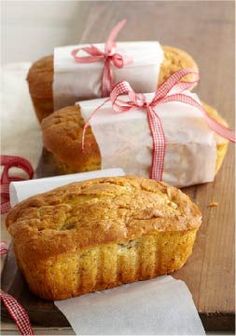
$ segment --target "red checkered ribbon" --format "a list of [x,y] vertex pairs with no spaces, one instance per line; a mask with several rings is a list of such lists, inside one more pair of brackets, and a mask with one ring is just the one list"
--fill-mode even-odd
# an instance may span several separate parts
[[4,167],[1,177],[1,214],[5,213],[10,209],[9,194],[9,185],[12,181],[16,181],[25,180],[21,177],[17,176],[11,176],[10,177],[9,172],[11,168],[19,168],[23,170],[28,176],[29,179],[32,179],[33,175],[33,169],[30,163],[25,159],[21,157],[17,156],[1,155],[0,158],[0,162],[1,166],[5,166]]
[[[110,99],[112,103],[114,112],[127,112],[134,108],[142,108],[147,112],[147,116],[153,140],[153,150],[151,174],[151,178],[158,180],[162,180],[165,153],[167,144],[161,121],[156,110],[156,107],[161,104],[175,101],[190,105],[200,110],[208,126],[216,133],[232,142],[236,142],[235,133],[230,129],[225,127],[209,116],[200,103],[193,98],[185,94],[184,91],[193,87],[199,81],[199,74],[189,69],[182,69],[170,76],[157,90],[154,94],[154,96],[149,103],[144,95],[135,93],[127,81],[118,82],[110,94],[110,98],[106,100],[91,114],[84,127],[82,142],[82,146],[84,149],[84,135],[89,122],[95,113]],[[187,75],[192,75],[193,80],[188,82],[180,81]],[[128,95],[129,101],[120,100],[120,96],[125,94]]]
[[25,310],[18,302],[15,298],[8,294],[2,291],[0,293],[0,298],[7,310],[11,317],[15,322],[22,336],[23,335],[34,335],[30,322],[28,315]]
[[[1,290],[0,293],[0,299],[3,303],[5,306],[11,317],[15,322],[22,336],[23,335],[34,335],[30,322],[28,315],[25,310],[18,302],[15,298]],[[8,253],[8,248],[6,242],[2,241],[0,243],[0,255],[4,255]]]
[[1,241],[0,244],[0,255],[4,255],[7,254],[8,250],[8,247],[6,242],[5,241]]
[[[120,54],[116,52],[116,45],[115,40],[117,36],[120,31],[124,26],[127,20],[122,20],[114,27],[110,33],[106,43],[104,51],[99,50],[96,46],[92,45],[88,47],[79,48],[72,50],[71,54],[77,63],[89,63],[100,62],[100,61],[104,62],[102,77],[102,97],[108,97],[113,87],[113,74],[111,66],[112,64],[117,68],[122,68],[126,65],[132,62],[132,58]],[[78,56],[79,51],[84,51],[91,56]]]

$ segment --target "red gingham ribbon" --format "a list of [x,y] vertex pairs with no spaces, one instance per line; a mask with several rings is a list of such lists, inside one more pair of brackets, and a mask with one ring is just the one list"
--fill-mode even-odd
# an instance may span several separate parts
[[[104,51],[99,50],[96,46],[92,45],[88,47],[79,48],[72,50],[71,54],[77,63],[92,63],[100,61],[104,62],[102,77],[102,97],[108,97],[113,87],[113,75],[111,67],[111,64],[118,68],[124,67],[124,65],[128,64],[132,61],[130,57],[116,53],[116,45],[115,40],[117,36],[120,31],[124,26],[127,20],[122,20],[114,27],[110,33],[106,43]],[[84,50],[89,56],[82,57],[78,56],[79,51]]]
[[11,317],[15,322],[22,336],[23,335],[34,335],[30,322],[28,315],[24,308],[20,305],[16,299],[10,295],[2,291],[0,293],[0,300],[2,301]]
[[[201,104],[191,97],[183,93],[183,91],[191,88],[199,81],[199,74],[189,69],[182,69],[170,76],[156,91],[152,100],[148,102],[143,94],[136,94],[127,81],[118,82],[111,92],[110,97],[106,100],[91,114],[84,127],[82,139],[82,148],[84,148],[84,135],[89,122],[94,114],[110,99],[112,103],[113,109],[116,112],[127,112],[136,107],[146,109],[149,124],[153,140],[153,149],[151,173],[151,178],[158,180],[162,180],[165,153],[167,144],[161,121],[157,113],[154,108],[161,104],[175,101],[187,104],[193,106],[201,111],[205,120],[210,128],[216,133],[232,142],[236,141],[234,132],[230,129],[222,125],[208,115]],[[181,81],[181,79],[190,74],[195,78],[189,82]],[[129,96],[130,101],[123,101],[118,97],[125,94]]]
[[17,181],[24,180],[24,179],[18,176],[10,176],[9,174],[9,170],[14,167],[22,169],[25,173],[27,173],[29,179],[32,179],[33,175],[33,169],[29,161],[21,157],[17,156],[1,155],[0,158],[0,165],[5,167],[4,168],[1,177],[1,214],[5,213],[10,209],[9,194],[9,184],[13,181]]
[[[5,306],[11,317],[15,322],[22,336],[23,335],[34,335],[30,322],[28,315],[25,310],[18,302],[15,298],[1,290],[0,293],[0,299],[3,303]],[[5,241],[1,241],[0,244],[0,255],[4,255],[8,253],[8,249],[7,245]]]
[[8,250],[8,247],[6,242],[5,241],[1,241],[0,244],[0,255],[4,255],[7,254]]
[[[22,178],[17,176],[13,177],[9,176],[9,172],[10,168],[15,167],[20,168],[28,174],[29,178],[33,178],[33,169],[30,163],[26,160],[20,157],[14,156],[0,155],[0,162],[4,167],[1,177],[1,213],[4,213],[8,211],[10,207],[9,198],[9,184],[13,181],[22,180]],[[15,322],[22,336],[23,335],[34,335],[30,322],[28,315],[25,310],[18,302],[15,298],[1,290],[0,293],[0,300],[2,301],[11,317]],[[8,253],[8,248],[6,242],[2,241],[0,243],[0,255],[4,255]]]

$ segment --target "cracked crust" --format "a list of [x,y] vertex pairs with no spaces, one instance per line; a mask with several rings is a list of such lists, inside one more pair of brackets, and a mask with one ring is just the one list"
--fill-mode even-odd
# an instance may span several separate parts
[[[48,117],[44,119],[41,125],[42,129],[43,141],[45,148],[53,155],[52,158],[57,168],[58,172],[63,173],[71,173],[95,170],[101,169],[101,158],[99,148],[95,138],[90,127],[87,130],[85,134],[85,141],[86,145],[83,152],[81,143],[83,126],[84,126],[84,121],[81,115],[79,106],[70,106],[55,112]],[[228,141],[221,139],[217,146],[216,173],[220,168],[228,148]],[[224,119],[220,116],[216,110],[203,102],[204,107],[209,115],[214,118],[220,123],[226,126],[228,126]]]
[[201,214],[197,206],[191,202],[190,198],[179,190],[164,183],[138,177],[116,177],[95,179],[67,185],[46,193],[32,197],[14,207],[7,216],[6,224],[12,237],[18,264],[25,276],[30,289],[37,295],[43,298],[53,300],[62,299],[135,281],[152,278],[158,275],[170,273],[182,267],[191,254],[197,231],[202,222]]
[[[54,111],[53,106],[53,94],[52,90],[53,78],[53,56],[48,56],[40,59],[34,63],[29,70],[27,78],[30,93],[37,117],[40,122]],[[198,70],[197,64],[190,55],[183,51],[179,49],[171,47],[165,46],[163,47],[164,53],[164,60],[160,70],[159,83],[160,84],[172,74],[178,70],[182,69],[187,67],[193,69],[194,71]],[[185,80],[193,79],[190,76],[186,76]]]
[[[52,245],[57,245],[58,252],[52,249],[52,253],[71,250],[66,245],[56,244],[66,237],[72,238],[73,248],[84,248],[106,243],[119,242],[137,238],[152,231],[181,231],[198,228],[201,222],[200,210],[191,201],[189,197],[176,188],[169,186],[165,183],[139,177],[115,177],[113,178],[103,178],[74,183],[34,197],[20,203],[12,209],[7,217],[6,224],[10,233],[15,239],[24,240],[26,237],[44,242],[53,237]],[[43,255],[49,253],[49,247],[42,251]]]

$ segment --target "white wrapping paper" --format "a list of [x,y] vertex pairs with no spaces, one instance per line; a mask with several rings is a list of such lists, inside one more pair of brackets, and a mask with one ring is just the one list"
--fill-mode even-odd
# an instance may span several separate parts
[[[162,122],[164,131],[167,141],[167,148],[164,163],[164,167],[163,180],[177,187],[183,187],[191,185],[213,181],[215,172],[216,158],[216,139],[214,134],[207,126],[200,111],[195,107],[179,102],[169,102],[171,103],[161,104],[155,108]],[[107,102],[104,106],[100,108],[90,121],[90,124],[100,149],[103,169],[115,167],[120,167],[124,169],[127,174],[138,175],[149,177],[152,160],[152,138],[146,115],[146,111],[140,109],[134,108],[128,112],[122,113],[117,113],[112,110],[111,102]],[[81,112],[85,120],[87,120],[92,111],[102,103],[105,99],[95,99],[97,100],[83,101],[78,103],[81,108]],[[199,101],[197,95],[189,92],[184,93],[193,97]],[[149,102],[154,94],[145,94]],[[122,99],[128,99],[124,95]]]
[[191,294],[184,282],[180,280],[176,280],[170,276],[164,276],[156,279],[121,286],[116,288],[61,301],[55,301],[55,305],[59,308],[66,317],[77,335],[180,335],[205,335],[204,330],[198,314],[193,302]]
[[[101,92],[102,74],[104,63],[100,61],[93,63],[76,63],[71,55],[71,51],[76,48],[80,47],[89,46],[84,44],[82,45],[70,46],[55,48],[54,53],[54,80],[53,84],[54,106],[54,110],[67,106],[72,105],[79,100],[101,97]],[[127,56],[132,57],[132,63],[125,65],[123,68],[119,69],[111,65],[114,76],[114,81],[117,82],[126,79],[137,92],[151,92],[156,90],[159,74],[160,66],[164,58],[163,51],[158,42],[146,41],[148,42],[117,42],[117,52]],[[101,50],[104,50],[104,44],[93,44]],[[85,52],[81,51],[79,56],[89,56]]]
[[29,197],[33,196],[37,194],[49,191],[53,189],[70,183],[82,181],[95,178],[117,176],[124,176],[125,174],[123,170],[119,168],[115,168],[113,169],[109,169],[90,172],[58,176],[45,178],[22,181],[10,182],[10,203],[12,207],[18,203]]

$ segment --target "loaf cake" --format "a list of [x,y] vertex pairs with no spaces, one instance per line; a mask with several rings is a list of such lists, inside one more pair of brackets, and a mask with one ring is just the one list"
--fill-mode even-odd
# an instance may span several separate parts
[[[82,149],[82,143],[81,145],[84,121],[81,115],[79,106],[69,106],[53,113],[42,121],[41,125],[42,129],[43,142],[46,149],[51,155],[51,159],[55,164],[55,166],[59,173],[71,173],[89,171],[101,169],[101,158],[100,151],[91,127],[88,127],[85,134],[85,141],[86,145],[83,152]],[[228,145],[228,141],[222,138],[217,144],[217,152],[215,168],[215,172],[217,172],[222,164]],[[214,118],[220,123],[226,126],[228,125],[213,107],[203,103],[205,109],[210,116]]]
[[[35,110],[37,117],[40,122],[54,111],[53,104],[53,60],[53,56],[48,56],[42,58],[34,63],[29,70],[28,74],[27,79],[29,86],[29,90]],[[190,68],[195,71],[198,71],[197,65],[190,55],[183,51],[176,48],[163,46],[164,54],[164,61],[162,65],[160,70],[159,83],[160,84],[165,80],[172,74],[178,70],[185,68]],[[183,79],[185,80],[192,79],[192,75],[190,75]]]
[[49,192],[32,197],[16,205],[9,213],[6,220],[7,228],[12,237],[15,253],[19,267],[23,273],[32,292],[45,299],[54,300],[63,299],[140,280],[149,279],[159,275],[170,273],[182,267],[191,254],[196,235],[201,223],[201,214],[197,206],[191,201],[189,197],[177,189],[164,183],[139,177],[115,177],[111,178],[102,178],[69,184]]

